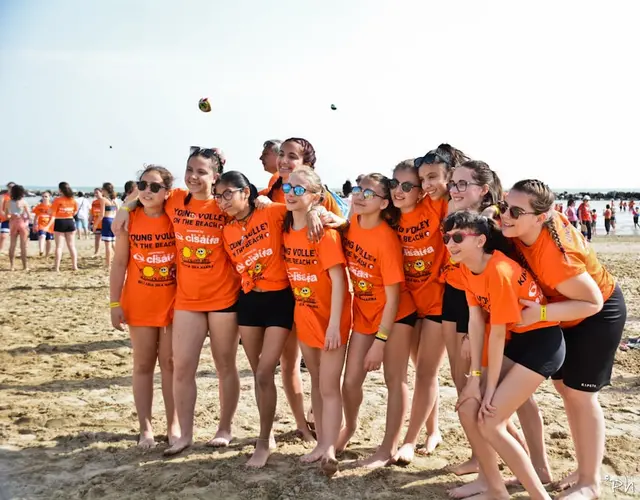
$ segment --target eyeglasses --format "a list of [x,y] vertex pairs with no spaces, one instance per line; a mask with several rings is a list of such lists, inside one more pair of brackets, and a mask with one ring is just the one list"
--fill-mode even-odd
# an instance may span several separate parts
[[229,201],[233,198],[233,195],[235,192],[242,191],[242,188],[237,188],[235,189],[227,189],[220,194],[218,193],[214,193],[213,195],[214,199],[218,202],[222,199]]
[[151,192],[153,193],[157,193],[162,189],[167,189],[165,188],[167,187],[160,183],[143,181],[142,180],[135,183],[137,184],[137,188],[140,192],[145,191],[147,187],[149,187]]
[[298,197],[304,195],[307,191],[307,189],[302,186],[298,185],[294,186],[292,184],[288,183],[283,183],[282,186],[283,193],[286,194],[290,193],[292,190],[294,195]]
[[450,161],[444,158],[435,152],[431,151],[422,157],[414,158],[414,167],[417,168],[424,164],[433,164],[444,163],[450,166]]
[[378,197],[382,199],[385,199],[385,197],[378,194],[374,191],[370,189],[363,189],[362,187],[358,186],[354,186],[351,191],[353,195],[358,195],[362,196],[364,200],[369,200],[375,197]]
[[470,182],[468,182],[464,180],[461,180],[457,182],[457,183],[453,181],[449,181],[447,184],[447,188],[449,192],[455,188],[459,192],[464,192],[466,191],[468,186],[471,185],[481,186],[481,184]]
[[513,219],[517,219],[523,215],[539,215],[535,212],[528,212],[523,209],[519,207],[514,206],[510,206],[504,201],[498,202],[498,208],[501,214],[505,214],[508,212],[510,217]]
[[417,185],[407,181],[405,182],[400,183],[397,179],[390,179],[389,184],[390,190],[394,190],[399,186],[400,186],[403,192],[407,193],[411,192],[412,189],[420,187],[420,185]]
[[451,234],[446,232],[443,236],[443,240],[446,246],[452,239],[454,243],[459,244],[463,242],[466,237],[473,236],[481,236],[477,233],[463,232],[458,232]]

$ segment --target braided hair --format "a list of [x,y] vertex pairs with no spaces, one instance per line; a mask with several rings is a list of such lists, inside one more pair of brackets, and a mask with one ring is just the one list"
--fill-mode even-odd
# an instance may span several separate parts
[[[282,154],[282,147],[287,143],[297,143],[302,149],[302,158],[303,164],[313,169],[317,160],[315,150],[312,144],[307,139],[292,137],[294,138],[289,138],[282,142],[279,153]],[[274,192],[282,188],[283,181],[282,177],[279,177],[269,190],[266,196],[271,199]]]

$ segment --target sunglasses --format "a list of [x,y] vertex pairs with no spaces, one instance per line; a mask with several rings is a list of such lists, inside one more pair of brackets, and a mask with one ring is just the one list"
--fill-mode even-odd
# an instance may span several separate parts
[[438,154],[432,151],[421,157],[414,159],[414,167],[417,168],[424,164],[435,164],[444,163],[450,166],[450,161],[442,157]]
[[498,202],[498,208],[501,214],[505,214],[508,212],[510,217],[513,219],[517,219],[523,215],[539,215],[535,212],[528,212],[521,208],[520,207],[510,206],[504,201]]
[[304,195],[307,191],[307,189],[302,186],[298,185],[294,186],[292,184],[288,183],[283,183],[282,186],[283,193],[286,194],[290,193],[292,190],[294,195],[298,197]]
[[364,200],[370,200],[374,198],[374,197],[378,197],[382,199],[385,199],[385,197],[379,195],[374,191],[370,189],[363,189],[362,187],[358,186],[354,186],[351,191],[353,195],[360,195],[362,196]]
[[153,193],[157,193],[162,189],[167,189],[165,188],[167,187],[160,183],[143,181],[142,180],[137,182],[137,188],[140,192],[145,191],[147,187],[149,187],[151,192]]
[[202,148],[195,146],[190,146],[190,157],[197,156],[201,156],[207,158],[207,159],[214,158],[216,159],[220,167],[224,166],[224,162],[218,153],[214,149],[208,148]]
[[457,232],[452,234],[446,232],[443,236],[443,240],[446,246],[452,239],[454,243],[459,244],[463,242],[466,237],[471,236],[477,236],[481,235],[477,233],[461,232]]
[[452,191],[454,188],[459,192],[464,192],[466,191],[468,186],[471,185],[481,186],[481,184],[470,182],[468,182],[464,180],[461,180],[457,182],[457,183],[453,181],[448,181],[447,186],[448,191]]
[[419,185],[417,185],[407,181],[405,182],[400,183],[397,179],[390,179],[389,184],[390,190],[395,190],[399,185],[404,193],[409,193],[412,189],[422,187]]
[[234,189],[227,189],[220,194],[216,193],[213,194],[214,199],[218,202],[222,199],[229,201],[233,198],[233,195],[235,192],[242,191],[242,188],[238,188]]

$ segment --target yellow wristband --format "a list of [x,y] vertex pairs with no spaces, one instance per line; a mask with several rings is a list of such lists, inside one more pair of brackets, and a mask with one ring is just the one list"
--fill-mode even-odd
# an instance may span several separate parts
[[127,205],[123,205],[121,208],[126,211],[129,212],[131,212],[131,210]]
[[378,333],[381,333],[385,335],[385,337],[387,337],[389,333],[389,329],[388,331],[384,326],[380,325],[379,324]]
[[547,319],[547,306],[545,305],[541,305],[540,312],[540,320],[542,321],[546,321]]
[[118,302],[110,302],[109,305],[110,308],[113,308],[120,307],[120,303]]
[[375,338],[384,342],[386,342],[388,339],[388,335],[382,331],[378,331],[375,336]]
[[481,377],[482,375],[482,371],[476,370],[472,371],[471,370],[470,376],[473,377]]

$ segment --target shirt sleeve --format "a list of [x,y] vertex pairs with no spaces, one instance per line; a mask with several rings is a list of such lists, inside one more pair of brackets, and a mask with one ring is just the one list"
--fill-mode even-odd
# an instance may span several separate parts
[[471,292],[467,290],[465,290],[465,294],[468,306],[471,307],[478,306],[480,305],[477,300],[475,295]]
[[319,259],[323,270],[327,270],[337,265],[345,265],[346,261],[344,255],[340,235],[336,230],[330,229],[325,232],[318,246]]
[[491,309],[490,314],[490,321],[492,325],[499,325],[513,323],[518,323],[521,319],[521,307],[519,301],[519,297],[513,281],[513,268],[506,262],[499,262],[496,266],[491,269],[488,278],[488,292],[490,305]]
[[383,284],[385,286],[401,283],[405,281],[403,266],[402,250],[401,245],[394,231],[390,229],[383,241],[379,242],[380,267],[382,276]]

